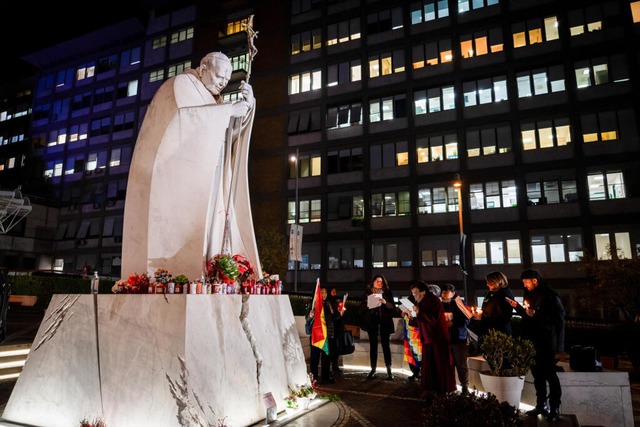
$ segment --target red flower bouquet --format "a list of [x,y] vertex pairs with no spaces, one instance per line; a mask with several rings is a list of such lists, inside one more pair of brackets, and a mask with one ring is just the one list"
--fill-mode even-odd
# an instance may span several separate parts
[[216,279],[225,282],[232,282],[237,281],[241,283],[245,281],[254,271],[249,261],[242,256],[237,254],[232,256],[227,254],[218,254],[208,260],[207,265],[207,274],[209,278]]
[[130,275],[127,281],[127,284],[130,289],[130,293],[148,293],[148,288],[150,281],[149,277],[146,272],[140,275],[136,273]]

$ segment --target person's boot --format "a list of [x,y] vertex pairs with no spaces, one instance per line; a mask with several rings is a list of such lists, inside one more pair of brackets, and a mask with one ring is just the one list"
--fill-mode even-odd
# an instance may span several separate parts
[[546,403],[546,402],[542,403],[538,403],[533,409],[526,412],[526,415],[531,416],[537,416],[541,414],[545,416],[549,415],[548,414],[548,407]]
[[371,380],[375,378],[376,373],[376,369],[375,368],[371,370],[367,377],[367,380]]
[[560,417],[559,408],[560,407],[552,406],[550,410],[546,416],[546,420],[549,422],[554,422],[558,421]]
[[391,365],[388,365],[386,366],[387,370],[387,380],[393,380],[394,378],[393,373],[392,375]]

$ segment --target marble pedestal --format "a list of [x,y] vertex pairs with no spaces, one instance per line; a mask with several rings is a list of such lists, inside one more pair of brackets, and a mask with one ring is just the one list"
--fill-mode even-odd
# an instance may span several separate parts
[[284,398],[288,393],[288,387],[307,383],[307,368],[288,296],[255,295],[54,295],[33,343],[30,354],[3,413],[3,420],[27,425],[51,427],[79,425],[83,419],[104,421],[108,427],[147,426],[210,426],[224,420],[225,425],[236,427],[254,424],[267,416],[262,395],[271,392],[280,410],[285,408]]

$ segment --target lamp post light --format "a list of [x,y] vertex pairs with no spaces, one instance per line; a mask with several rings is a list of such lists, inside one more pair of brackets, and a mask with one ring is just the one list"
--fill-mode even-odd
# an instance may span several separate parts
[[456,173],[452,186],[456,189],[458,202],[458,210],[459,232],[460,236],[459,255],[459,263],[463,276],[463,286],[464,296],[467,304],[471,303],[467,290],[467,277],[465,253],[466,249],[464,230],[463,215],[462,192],[462,182],[460,176],[460,174]]
[[[297,147],[295,155],[291,157],[291,161],[294,162],[295,170],[295,206],[294,211],[295,221],[294,223],[296,236],[298,232],[299,206],[298,194],[299,184],[299,150]],[[298,289],[297,285],[298,277],[298,269],[297,248],[296,244],[296,250],[294,254],[294,292],[297,293]],[[295,242],[298,242],[297,238]]]

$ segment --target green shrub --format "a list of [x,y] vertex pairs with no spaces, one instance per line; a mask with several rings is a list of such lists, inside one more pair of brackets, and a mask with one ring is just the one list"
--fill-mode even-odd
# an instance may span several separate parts
[[305,316],[308,308],[312,300],[310,296],[293,295],[289,295],[289,298],[294,316]]
[[[47,308],[51,299],[54,294],[86,294],[90,293],[90,279],[67,277],[24,275],[16,275],[14,276],[9,276],[8,280],[11,286],[11,295],[29,295],[38,297],[36,307],[41,308]],[[113,280],[100,280],[99,293],[112,293],[111,289],[114,284]]]

